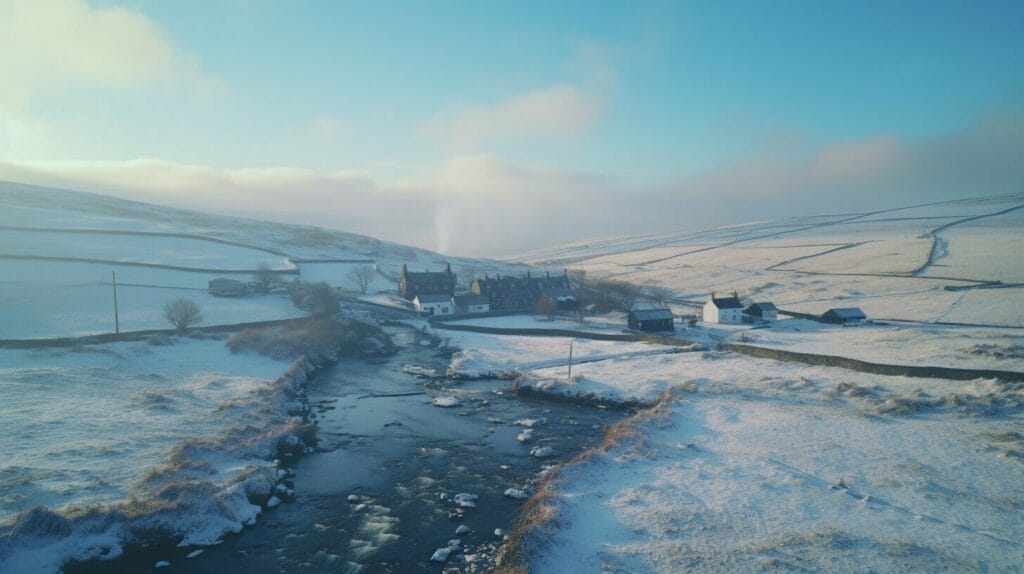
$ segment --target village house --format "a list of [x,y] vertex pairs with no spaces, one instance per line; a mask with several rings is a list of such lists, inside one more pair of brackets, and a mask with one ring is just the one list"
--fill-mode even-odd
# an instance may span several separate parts
[[647,309],[630,311],[628,315],[628,325],[630,329],[641,331],[652,332],[674,331],[674,316],[670,309],[664,308],[662,309]]
[[445,295],[450,299],[455,293],[456,279],[451,270],[450,265],[446,264],[444,271],[436,272],[425,271],[421,272],[410,272],[404,263],[398,281],[398,292],[404,298],[411,301],[418,295]]
[[433,316],[441,316],[454,314],[454,306],[452,302],[452,297],[444,294],[424,294],[413,297],[413,304],[415,309],[422,314]]
[[774,304],[770,302],[759,302],[749,305],[744,311],[744,315],[750,322],[769,321],[775,321],[778,317],[777,315],[778,311]]
[[452,299],[455,311],[458,313],[470,314],[479,313],[485,313],[490,310],[489,301],[487,297],[483,295],[467,294],[455,295]]
[[732,297],[718,298],[713,292],[703,307],[703,321],[707,323],[726,324],[739,324],[743,322],[743,307],[738,298],[737,294],[734,291]]
[[237,297],[247,295],[248,291],[245,283],[236,279],[224,278],[216,278],[208,282],[208,291],[212,296],[227,297]]
[[857,325],[866,321],[868,316],[859,308],[854,307],[852,308],[834,308],[829,310],[825,313],[821,317],[824,322],[846,325]]
[[492,278],[487,275],[473,280],[470,287],[470,293],[487,297],[490,310],[530,310],[543,298],[549,298],[555,301],[560,310],[572,310],[577,308],[577,301],[566,272],[559,276],[551,276],[549,272],[540,277],[533,277],[528,270],[523,277],[500,276]]

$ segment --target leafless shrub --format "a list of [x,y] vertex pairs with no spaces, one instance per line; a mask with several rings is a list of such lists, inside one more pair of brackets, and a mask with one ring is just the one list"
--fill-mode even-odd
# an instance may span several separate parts
[[372,282],[376,273],[370,265],[364,265],[355,268],[350,271],[348,275],[350,280],[351,280],[357,285],[359,290],[362,294],[366,294],[369,286]]
[[191,326],[196,325],[202,321],[201,309],[199,305],[189,299],[179,298],[165,304],[163,310],[163,316],[167,320],[178,330],[184,330]]

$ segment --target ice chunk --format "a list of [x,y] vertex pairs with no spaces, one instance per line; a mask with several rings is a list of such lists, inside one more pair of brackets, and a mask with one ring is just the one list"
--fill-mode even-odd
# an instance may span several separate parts
[[347,501],[350,503],[359,503],[361,499],[358,495],[352,494],[347,497]]
[[281,500],[276,496],[271,496],[269,500],[267,502],[267,507],[269,508],[273,508],[277,506],[281,503]]
[[467,533],[470,532],[470,528],[468,526],[464,525],[460,525],[455,531],[456,536],[457,535],[462,535]]
[[186,557],[186,558],[191,559],[195,558],[201,555],[205,552],[203,549],[197,549],[197,550],[190,552]]
[[528,428],[520,432],[517,436],[517,441],[524,443],[532,439],[534,431],[532,428]]
[[456,505],[461,507],[476,508],[477,506],[476,501],[479,497],[478,495],[465,493],[460,493],[454,496],[454,501]]
[[531,455],[538,458],[544,458],[554,456],[554,450],[548,446],[542,447],[536,447],[531,450]]
[[521,500],[529,498],[529,494],[525,491],[521,489],[515,488],[509,488],[505,490],[504,495],[511,498]]
[[453,397],[435,397],[433,400],[433,405],[438,407],[442,407],[446,408],[459,406],[461,403],[457,398]]
[[155,563],[154,568],[165,568],[170,566],[170,562],[168,561],[159,561]]

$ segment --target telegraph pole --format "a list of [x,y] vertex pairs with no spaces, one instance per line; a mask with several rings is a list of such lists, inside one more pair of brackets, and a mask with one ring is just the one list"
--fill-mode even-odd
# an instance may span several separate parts
[[570,343],[569,358],[568,367],[567,382],[571,382],[572,361],[573,355],[573,349],[574,339],[570,339]]
[[112,270],[112,277],[113,299],[114,306],[115,326],[115,333],[119,335],[119,320],[118,307],[117,294],[116,273]]

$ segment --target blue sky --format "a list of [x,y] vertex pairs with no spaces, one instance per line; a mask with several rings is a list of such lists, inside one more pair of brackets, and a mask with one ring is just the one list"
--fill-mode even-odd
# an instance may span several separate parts
[[[244,194],[249,212],[299,221],[317,211],[317,222],[414,242],[428,247],[490,252],[463,240],[438,245],[437,221],[461,228],[488,206],[509,206],[509,228],[495,232],[495,244],[530,247],[515,229],[545,218],[528,207],[556,194],[586,208],[558,240],[617,231],[615,213],[625,197],[644,197],[637,205],[709,201],[725,189],[737,199],[820,210],[863,207],[853,197],[903,202],[1007,191],[1019,183],[1011,142],[1019,142],[1024,84],[1024,4],[1017,2],[472,2],[394,3],[0,0],[0,33],[14,48],[0,51],[0,72],[15,81],[0,90],[0,177],[106,192],[228,212]],[[936,189],[925,169],[949,156],[970,158],[949,184]],[[729,221],[745,213],[708,213],[699,221],[667,218],[654,206],[647,219],[660,228]],[[289,209],[303,196],[337,211]]]

